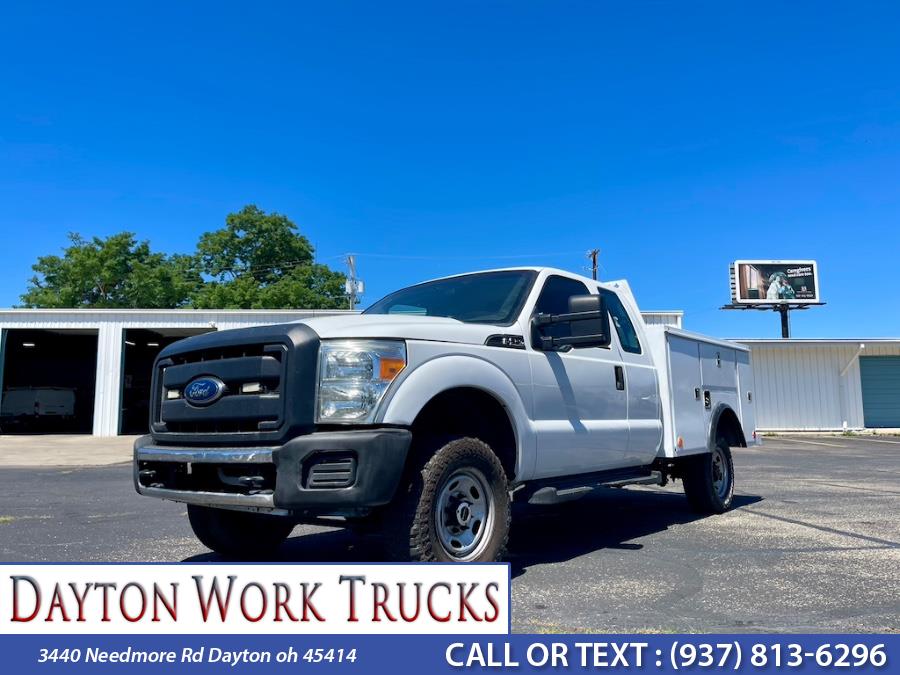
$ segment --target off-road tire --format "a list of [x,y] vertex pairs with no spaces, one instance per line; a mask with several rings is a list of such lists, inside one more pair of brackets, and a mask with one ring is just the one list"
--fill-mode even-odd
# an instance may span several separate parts
[[188,505],[188,517],[195,536],[207,547],[216,552],[229,557],[241,557],[251,559],[260,559],[273,554],[287,538],[295,526],[295,522],[283,517],[249,512],[221,509],[195,505]]
[[[507,478],[499,459],[489,446],[479,439],[466,437],[450,440],[410,472],[394,501],[384,514],[387,538],[385,542],[389,557],[396,560],[452,562],[489,562],[501,559],[505,552],[509,531],[511,510]],[[484,480],[489,508],[479,543],[470,556],[454,556],[442,543],[437,531],[437,509],[440,496],[448,486],[448,481],[460,472],[470,471]]]
[[[682,477],[686,496],[691,506],[696,512],[703,513],[721,514],[731,507],[734,495],[734,469],[730,447],[721,439],[711,452],[688,459],[684,468]],[[717,469],[716,464],[720,465],[718,470],[724,469],[727,473],[718,490],[714,473]]]

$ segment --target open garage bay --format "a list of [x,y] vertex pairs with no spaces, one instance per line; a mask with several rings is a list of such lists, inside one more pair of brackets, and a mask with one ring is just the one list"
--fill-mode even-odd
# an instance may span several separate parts
[[125,329],[123,333],[123,354],[122,387],[120,429],[120,434],[140,434],[147,433],[149,429],[149,406],[153,364],[160,351],[168,345],[191,335],[200,334],[209,330],[175,329]]
[[97,331],[88,329],[66,330],[38,330],[14,329],[5,331],[2,353],[2,406],[0,410],[0,432],[5,433],[91,433],[93,421],[98,343]]

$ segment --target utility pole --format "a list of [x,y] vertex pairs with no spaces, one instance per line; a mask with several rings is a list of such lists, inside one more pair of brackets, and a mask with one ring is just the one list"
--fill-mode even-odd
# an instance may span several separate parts
[[587,252],[587,257],[591,259],[592,263],[592,278],[597,281],[598,275],[598,257],[600,250],[595,248]]
[[348,267],[347,282],[346,280],[345,291],[348,297],[349,305],[349,310],[354,310],[356,304],[359,300],[359,296],[363,291],[363,282],[356,277],[355,254],[348,254],[345,261]]

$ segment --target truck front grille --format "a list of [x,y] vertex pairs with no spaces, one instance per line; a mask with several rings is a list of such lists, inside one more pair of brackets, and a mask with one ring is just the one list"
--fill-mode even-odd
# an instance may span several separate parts
[[[286,347],[278,344],[244,346],[240,348],[208,350],[180,355],[159,364],[160,402],[158,425],[164,425],[167,431],[179,433],[233,433],[274,430],[281,425],[283,408],[282,393]],[[191,381],[204,376],[216,377],[225,384],[224,394],[211,405],[195,406],[180,395]],[[243,393],[241,387],[248,384],[258,385],[258,391]],[[174,393],[179,398],[169,398],[169,392]]]
[[[212,443],[245,444],[276,443],[301,429],[312,427],[318,336],[305,324],[283,324],[211,333],[186,339],[169,346],[160,355],[155,365],[151,405],[151,433],[158,442],[173,444],[205,444]],[[188,400],[184,395],[189,384],[201,378],[218,379],[220,386],[218,394],[208,402]]]

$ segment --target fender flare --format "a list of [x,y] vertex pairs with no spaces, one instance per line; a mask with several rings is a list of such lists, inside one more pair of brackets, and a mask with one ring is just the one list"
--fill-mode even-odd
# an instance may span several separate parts
[[422,409],[436,396],[451,389],[464,388],[478,389],[493,397],[505,409],[515,436],[516,446],[516,482],[527,479],[533,471],[536,455],[534,435],[528,422],[529,416],[518,390],[508,375],[490,361],[473,355],[453,354],[444,356],[438,356],[417,366],[400,381],[384,403],[376,418],[376,423],[403,426],[411,426]]
[[725,412],[731,412],[738,421],[737,427],[740,441],[742,446],[746,447],[746,439],[740,422],[740,418],[731,406],[721,402],[714,407],[710,419],[710,423],[708,431],[708,440],[707,447],[711,452],[716,442],[716,434],[719,422],[722,416]]

